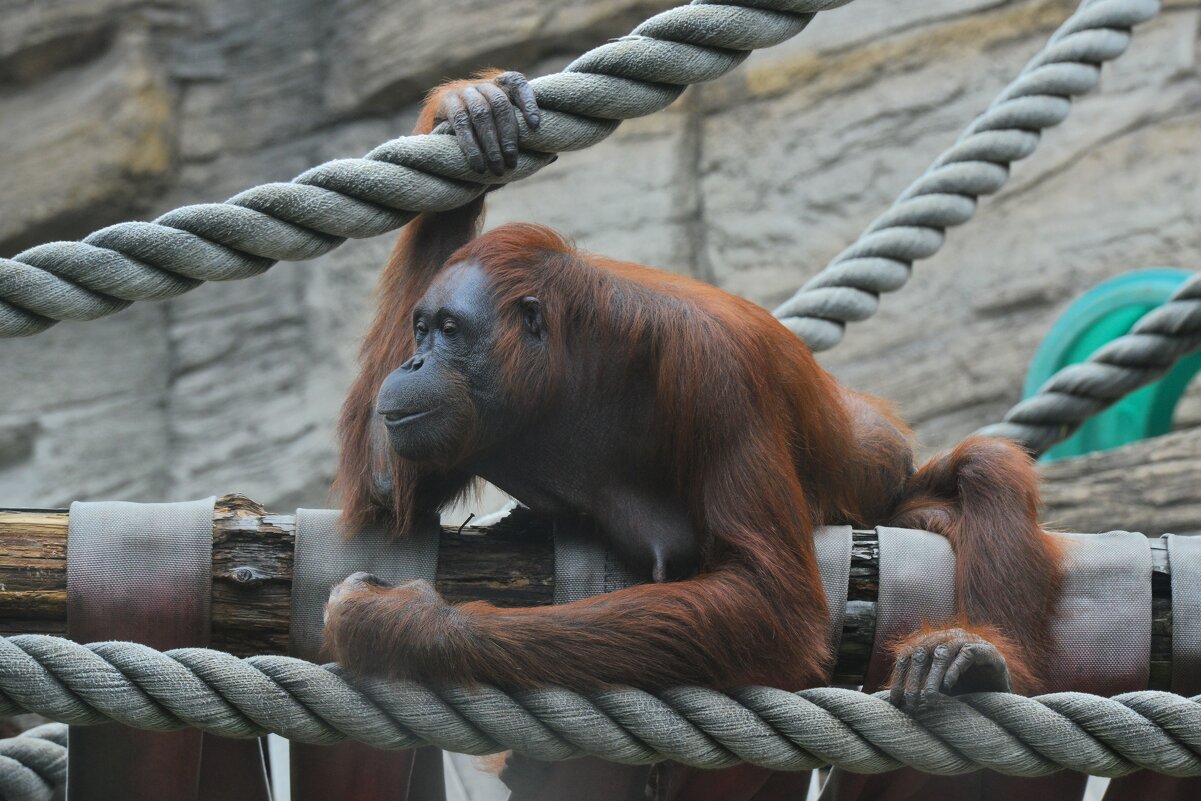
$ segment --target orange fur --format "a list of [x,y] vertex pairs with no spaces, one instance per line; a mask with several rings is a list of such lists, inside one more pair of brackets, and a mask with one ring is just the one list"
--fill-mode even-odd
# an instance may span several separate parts
[[488,69],[477,72],[467,79],[443,83],[428,93],[414,130],[414,134],[425,134],[433,130],[441,120],[438,116],[443,96],[450,91],[455,91],[480,82],[488,81],[503,73],[501,69]]
[[[399,459],[378,439],[373,400],[382,380],[414,350],[410,311],[445,265],[467,261],[480,265],[492,283],[502,328],[496,353],[518,413],[534,418],[554,403],[569,376],[619,404],[623,386],[643,383],[654,400],[649,429],[657,452],[655,467],[682,501],[702,542],[701,573],[688,581],[635,587],[558,607],[504,610],[480,602],[451,608],[422,588],[366,589],[350,594],[331,611],[331,648],[352,665],[428,680],[486,681],[504,686],[559,684],[580,688],[620,682],[654,689],[684,682],[720,686],[759,681],[793,689],[824,683],[832,660],[825,647],[826,607],[811,540],[815,525],[838,522],[869,526],[885,520],[932,529],[951,538],[959,569],[957,596],[965,624],[1003,637],[1014,674],[1037,676],[1044,668],[1050,614],[1059,583],[1059,552],[1036,524],[1036,477],[1029,459],[1009,444],[973,439],[914,474],[906,431],[882,403],[842,388],[790,332],[758,306],[695,280],[576,251],[561,235],[538,225],[507,225],[476,238],[482,200],[465,209],[417,218],[402,237],[380,280],[379,314],[362,347],[362,369],[345,403],[339,431],[343,444],[338,476],[348,526],[381,520],[403,537],[419,518],[432,516],[469,486],[469,474]],[[549,346],[536,354],[521,346],[519,300],[530,294],[543,302]],[[440,94],[435,92],[418,127],[429,129]]]
[[1050,630],[1062,581],[1062,555],[1059,543],[1039,528],[1037,475],[1030,457],[1013,443],[972,436],[950,451],[934,458],[911,478],[905,498],[892,517],[894,525],[928,530],[949,537],[956,559],[956,604],[966,628],[984,636],[1003,634],[1014,645],[1007,654],[1017,689],[1036,692],[1049,666],[1045,663],[1053,652]]

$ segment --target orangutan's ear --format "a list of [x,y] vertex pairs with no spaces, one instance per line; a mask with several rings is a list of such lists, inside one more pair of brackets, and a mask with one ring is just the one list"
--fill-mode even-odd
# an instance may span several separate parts
[[523,320],[527,332],[536,337],[542,338],[545,331],[545,320],[541,302],[535,297],[526,295],[521,301]]

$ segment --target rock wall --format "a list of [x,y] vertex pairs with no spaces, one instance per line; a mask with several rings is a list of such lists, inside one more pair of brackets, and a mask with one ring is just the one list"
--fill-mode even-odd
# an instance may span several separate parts
[[[411,128],[421,93],[436,81],[495,64],[540,75],[669,4],[668,0],[407,0],[60,0],[0,0],[0,255],[128,218],[148,218],[180,204],[220,200],[254,183],[286,179],[325,159],[358,154]],[[492,196],[490,224],[525,218],[559,227],[588,248],[698,276],[771,307],[854,238],[1005,84],[1075,5],[1067,0],[933,0],[921,4],[861,0],[819,16],[796,40],[758,54],[725,79],[694,89],[660,115],[625,124],[611,139]],[[371,306],[370,291],[392,239],[348,243],[312,263],[279,265],[258,279],[203,287],[170,303],[140,304],[107,320],[59,326],[32,339],[0,342],[0,505],[52,505],[99,497],[165,501],[238,489],[279,508],[325,504],[334,460],[332,425]],[[1138,30],[1131,52],[1105,70],[1101,90],[1084,99],[969,225],[952,232],[944,252],[916,267],[914,280],[821,360],[851,386],[893,399],[931,450],[999,417],[1019,396],[1026,365],[1056,316],[1075,296],[1106,277],[1147,265],[1201,268],[1201,86],[1198,3],[1174,0],[1156,21]]]

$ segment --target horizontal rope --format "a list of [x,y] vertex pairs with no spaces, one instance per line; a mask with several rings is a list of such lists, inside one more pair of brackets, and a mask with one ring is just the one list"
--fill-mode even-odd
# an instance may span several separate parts
[[1014,406],[1000,422],[980,429],[977,434],[1005,438],[1021,443],[1038,455],[1071,436],[1086,420],[1111,406],[1126,395],[1163,377],[1182,358],[1201,349],[1201,276],[1200,272],[1184,283],[1167,302],[1149,311],[1136,322],[1129,333],[1106,344],[1081,363],[1070,365],[1058,371],[1040,387],[1037,393]]
[[830,764],[855,772],[876,773],[908,766],[933,774],[959,774],[985,768],[1017,776],[1041,776],[1063,769],[1117,777],[1143,768],[1178,776],[1201,776],[1201,696],[1191,699],[1160,692],[1136,692],[1109,699],[1071,692],[1034,697],[987,693],[940,699],[913,717],[890,705],[884,697],[828,687],[792,693],[765,687],[744,688],[727,693],[687,686],[653,694],[630,688],[583,695],[554,687],[508,694],[490,687],[436,689],[404,682],[349,681],[336,665],[321,666],[284,656],[237,657],[207,649],[178,649],[161,653],[140,644],[117,642],[83,645],[43,634],[0,638],[0,715],[28,710],[76,726],[114,721],[137,728],[162,731],[191,727],[226,736],[251,737],[271,732],[299,742],[325,744],[350,739],[389,749],[430,745],[475,756],[511,749],[540,760],[563,760],[588,754],[621,763],[644,764],[667,759],[698,767],[717,768],[747,762],[777,770],[802,770]]
[[867,320],[878,311],[880,294],[897,291],[909,281],[915,260],[932,257],[944,246],[946,229],[972,219],[980,196],[998,192],[1008,180],[1010,164],[1034,153],[1042,130],[1060,123],[1068,116],[1072,98],[1090,91],[1099,83],[1101,65],[1124,54],[1131,40],[1131,28],[1154,17],[1161,7],[1159,0],[1086,0],[992,103],[922,175],[901,193],[889,210],[872,222],[856,241],[775,310],[774,314],[815,351],[829,350],[842,340],[846,323]]
[[28,730],[15,737],[0,740],[0,797],[7,801],[49,801],[60,797],[66,781],[68,727],[61,723],[49,723]]
[[244,279],[262,273],[278,261],[300,261],[322,256],[349,238],[372,237],[401,227],[419,212],[449,210],[471,201],[492,185],[526,178],[550,162],[554,153],[585,148],[606,138],[622,120],[650,114],[671,104],[687,85],[713,79],[736,67],[752,50],[777,44],[803,31],[816,12],[844,5],[851,0],[698,0],[651,17],[626,37],[606,43],[575,60],[561,72],[530,81],[543,112],[538,130],[529,130],[520,114],[521,150],[516,168],[499,177],[474,173],[452,136],[438,134],[397,138],[374,149],[363,158],[334,160],[308,170],[287,183],[269,183],[245,191],[224,202],[181,207],[148,222],[125,222],[92,233],[81,241],[42,244],[0,261],[0,337],[33,335],[62,320],[91,320],[119,311],[135,301],[170,299],[207,281]]

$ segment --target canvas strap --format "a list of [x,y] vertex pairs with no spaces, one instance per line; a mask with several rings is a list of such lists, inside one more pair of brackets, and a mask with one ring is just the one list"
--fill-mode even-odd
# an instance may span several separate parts
[[[123,640],[139,642],[160,650],[210,645],[211,552],[214,498],[194,502],[149,504],[117,502],[78,502],[72,505],[69,517],[67,556],[68,636],[79,642]],[[72,727],[69,737],[68,792],[73,801],[160,801],[165,798],[204,801],[265,801],[268,797],[264,766],[258,741],[231,741],[190,730],[167,733],[139,731],[112,724],[93,727]]]
[[[331,588],[353,573],[365,570],[392,584],[418,579],[435,580],[440,529],[435,519],[416,527],[412,535],[401,540],[379,530],[362,531],[348,538],[339,525],[339,510],[297,509],[290,637],[290,655],[317,662],[328,658],[322,653],[324,609]],[[360,743],[345,742],[331,747],[290,743],[291,789],[293,801],[442,801],[444,795],[442,756],[438,749],[428,748],[399,752],[376,749]]]
[[1137,532],[1114,531],[1100,534],[1057,534],[1065,544],[1065,579],[1052,632],[1058,654],[1052,662],[1055,668],[1048,691],[1086,690],[1099,695],[1113,695],[1146,688],[1149,674],[1152,611],[1151,592],[1152,562],[1148,538]]

